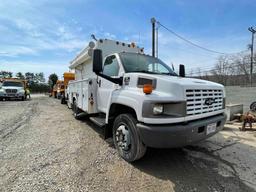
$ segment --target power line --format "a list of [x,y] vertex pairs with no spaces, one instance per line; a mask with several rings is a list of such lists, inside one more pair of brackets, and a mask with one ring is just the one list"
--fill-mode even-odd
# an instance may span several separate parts
[[[203,66],[203,67],[198,65],[196,66],[194,65],[193,67],[186,69],[189,71],[200,68],[201,69],[205,70],[206,69],[211,69],[216,66]],[[236,53],[237,54],[241,53],[242,54],[246,53],[248,50],[246,50]],[[214,61],[213,59],[209,60],[210,59],[206,60],[203,60],[203,62],[206,61]],[[215,61],[219,61],[218,60],[218,58],[215,58]],[[200,61],[202,61],[201,59]]]
[[226,53],[217,51],[204,47],[193,42],[178,34],[164,25],[162,24],[158,21],[157,23],[168,31],[177,37],[190,44],[194,46],[203,50],[217,54],[235,54],[233,53]]

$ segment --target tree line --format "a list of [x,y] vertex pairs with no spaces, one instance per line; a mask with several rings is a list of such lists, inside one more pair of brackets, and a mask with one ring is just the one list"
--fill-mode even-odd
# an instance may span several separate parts
[[[242,53],[237,53],[239,54],[225,55],[219,56],[216,63],[213,68],[205,70],[198,68],[196,70],[188,72],[188,76],[191,76],[220,83],[226,86],[230,86],[239,85],[245,86],[250,84],[250,54]],[[256,55],[254,55],[254,57],[253,72],[252,81],[255,86],[256,84],[256,67],[255,63],[256,59]]]

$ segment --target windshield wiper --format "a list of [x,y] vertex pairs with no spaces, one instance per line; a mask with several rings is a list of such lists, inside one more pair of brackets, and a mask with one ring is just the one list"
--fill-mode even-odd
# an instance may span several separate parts
[[175,73],[166,72],[168,73],[162,72],[164,73],[160,73],[158,74],[164,75],[177,76]]
[[160,73],[149,71],[143,70],[139,70],[137,71],[130,71],[133,72],[138,72],[152,74],[158,74]]

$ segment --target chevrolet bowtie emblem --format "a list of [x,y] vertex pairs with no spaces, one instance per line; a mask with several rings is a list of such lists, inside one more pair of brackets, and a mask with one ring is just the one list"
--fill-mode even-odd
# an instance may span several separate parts
[[206,99],[205,100],[204,104],[209,106],[217,102],[215,100],[214,98],[208,98]]

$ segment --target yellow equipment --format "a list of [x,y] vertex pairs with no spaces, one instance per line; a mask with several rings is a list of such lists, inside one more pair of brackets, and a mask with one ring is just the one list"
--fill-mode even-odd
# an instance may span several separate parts
[[57,80],[56,84],[53,87],[53,88],[52,92],[50,96],[54,96],[52,97],[60,99],[65,99],[65,90],[67,87],[68,83],[70,80],[74,80],[75,78],[75,74],[70,72],[65,72],[63,75],[64,80]]

